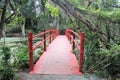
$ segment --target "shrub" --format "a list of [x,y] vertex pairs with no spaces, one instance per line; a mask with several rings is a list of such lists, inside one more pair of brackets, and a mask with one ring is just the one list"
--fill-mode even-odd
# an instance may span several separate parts
[[98,37],[98,35],[94,33],[89,33],[85,34],[89,36],[85,36],[87,37],[85,41],[85,51],[84,58],[83,71],[86,72],[90,73],[94,73],[94,64],[95,64],[98,59],[99,61],[98,56],[97,58],[95,53],[99,51],[100,49],[100,45]]
[[19,68],[23,68],[22,69],[30,67],[29,66],[29,58],[28,51],[28,47],[24,46],[20,46],[17,52],[18,52],[17,55],[17,62],[16,66],[19,66]]
[[[99,61],[95,61],[97,62],[94,64],[94,69],[96,69],[96,72],[95,73],[100,76],[103,77],[108,77],[113,80],[114,80],[120,77],[120,45],[114,45],[116,46],[111,46],[113,47],[109,50],[104,49],[96,53],[98,60]],[[104,75],[101,75],[102,74]]]
[[2,58],[1,63],[3,64],[0,64],[1,68],[0,66],[0,80],[12,80],[14,78],[15,74],[14,69],[13,71],[13,67],[12,69],[9,64],[11,64],[9,62],[11,54],[10,52],[10,48],[8,47],[4,47],[6,46],[2,47],[2,51],[0,52],[1,56],[1,60]]
[[37,61],[43,53],[44,51],[43,52],[43,47],[41,45],[39,49],[38,47],[34,52],[33,54],[34,62],[35,64]]
[[[14,51],[17,55],[16,56],[16,60],[17,60],[15,65],[22,69],[29,68],[29,52],[28,54],[29,50],[28,52],[28,47],[24,45],[21,46],[20,46]],[[33,57],[34,63],[38,60],[40,56],[43,52],[43,47],[39,47],[41,48],[36,49],[33,54]]]
[[2,69],[0,75],[0,80],[13,80],[14,76],[15,76],[15,72],[14,72],[13,68],[9,67],[6,67]]
[[2,59],[1,61],[4,66],[8,66],[9,64],[9,60],[11,55],[10,50],[10,48],[6,47],[2,47],[2,53],[1,51]]

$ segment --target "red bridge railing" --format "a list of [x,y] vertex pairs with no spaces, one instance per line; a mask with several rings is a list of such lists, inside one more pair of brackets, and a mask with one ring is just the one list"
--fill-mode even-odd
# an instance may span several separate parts
[[[70,29],[66,29],[66,35],[71,42],[72,40],[72,47],[74,51],[75,45],[77,47],[80,53],[80,62],[79,60],[80,64],[79,62],[80,68],[79,66],[79,71],[82,72],[83,60],[84,51],[84,47],[85,33],[83,31],[80,35],[74,31]],[[76,36],[80,41],[80,43],[79,43],[75,40]]]
[[[44,47],[44,51],[46,51],[46,41],[49,39],[50,44],[54,38],[55,39],[56,36],[59,35],[59,31],[56,29],[54,30],[45,30],[42,32],[38,34],[34,35],[33,36],[32,32],[29,32],[28,36],[29,44],[29,56],[30,64],[29,62],[30,70],[31,72],[33,69],[34,64],[33,55],[33,51],[40,47],[43,43]],[[33,47],[33,41],[36,37],[37,39],[39,37],[43,37],[43,40],[39,42],[36,46]]]

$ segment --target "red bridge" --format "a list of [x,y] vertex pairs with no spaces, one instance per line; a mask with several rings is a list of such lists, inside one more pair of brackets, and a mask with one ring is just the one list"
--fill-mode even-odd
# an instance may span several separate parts
[[[32,35],[31,31],[29,34],[29,50],[30,66],[30,74],[82,74],[83,57],[84,51],[84,35],[85,35],[83,31],[80,35],[74,31],[69,29],[66,29],[66,35],[59,35],[59,30],[55,29],[56,30],[47,30],[36,35]],[[41,46],[43,45],[44,47],[44,52],[40,57],[38,61],[37,61],[35,65],[34,63],[33,55],[34,50],[35,50]],[[38,37],[43,37],[43,40],[39,42],[36,46],[33,47],[33,42],[35,38],[37,38]],[[74,51],[73,51],[75,47],[79,50],[79,58],[78,60],[76,55],[75,57]],[[50,44],[47,47],[46,44],[48,44],[48,40]]]

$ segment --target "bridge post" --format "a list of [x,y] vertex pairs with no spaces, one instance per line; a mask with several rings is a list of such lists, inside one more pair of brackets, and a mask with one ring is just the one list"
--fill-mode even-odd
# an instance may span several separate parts
[[55,32],[54,30],[53,33],[52,42],[54,40]]
[[83,60],[84,50],[84,46],[85,34],[83,31],[80,35],[80,43],[81,41],[80,46],[80,66],[79,71],[82,72]]
[[44,40],[44,51],[46,51],[46,34],[44,29],[44,36],[43,34]]
[[29,62],[30,70],[31,72],[33,69],[33,44],[32,40],[33,42],[32,33],[31,31],[28,35],[29,45],[29,56],[30,64]]
[[49,40],[51,44],[51,29],[49,34],[50,36],[50,37]]
[[66,33],[65,33],[69,41],[69,29],[66,29]]
[[[73,42],[72,47],[73,51],[75,47],[75,41],[74,43],[75,38],[75,34],[73,34]],[[74,31],[75,33],[75,30]]]
[[53,39],[54,41],[56,34],[56,30],[54,30],[54,31],[53,35],[54,33]]
[[71,43],[71,36],[69,34],[69,39]]

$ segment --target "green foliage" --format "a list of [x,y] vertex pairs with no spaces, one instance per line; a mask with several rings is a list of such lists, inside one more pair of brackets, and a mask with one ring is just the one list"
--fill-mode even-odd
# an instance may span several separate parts
[[37,48],[34,52],[33,59],[34,57],[34,61],[36,64],[36,62],[40,57],[43,53],[44,51],[44,47],[42,46],[39,47],[41,48]]
[[[84,72],[93,73],[94,73],[100,77],[104,78],[108,78],[114,80],[120,77],[120,45],[115,45],[110,48],[110,50],[106,49],[101,46],[97,37],[99,37],[95,34],[93,33],[89,33],[89,35],[87,31],[87,36],[85,48],[85,60],[83,68]],[[88,40],[93,40],[91,41]]]
[[118,0],[103,0],[102,4],[103,8],[103,9],[108,10],[113,10],[113,5],[117,5]]
[[10,48],[8,47],[2,47],[2,50],[0,54],[1,54],[2,58],[1,63],[3,64],[1,65],[8,66],[9,64],[9,60],[11,55],[10,50]]
[[110,19],[112,21],[118,21],[119,23],[120,19],[120,14],[119,16],[120,12],[120,9],[116,9],[113,11],[100,11],[102,10],[98,11],[94,11],[94,14],[100,16],[105,19]]
[[93,63],[94,64],[96,60],[96,56],[95,53],[99,51],[100,45],[99,47],[99,42],[98,35],[94,33],[90,33],[88,32],[85,34],[87,35],[86,38],[87,36],[86,40],[85,45],[86,43],[85,48],[85,63],[83,69],[84,70],[86,71],[87,69],[87,72],[92,73],[95,71],[91,69],[93,68],[91,67],[94,67]]
[[120,21],[120,9],[118,9],[114,10],[114,11],[111,15],[112,19],[115,21]]
[[4,4],[3,0],[1,0],[0,3],[0,8],[3,8]]
[[57,7],[55,7],[53,6],[48,3],[46,3],[46,8],[48,8],[51,13],[52,16],[55,17],[59,16],[60,13],[58,5]]
[[15,73],[13,69],[14,68],[9,67],[5,67],[1,70],[0,75],[0,80],[13,80],[14,79]]
[[90,62],[92,62],[92,65],[90,65],[88,70],[91,71],[95,72],[95,74],[101,77],[108,78],[114,80],[120,77],[120,45],[114,45],[116,46],[112,46],[110,50],[104,49],[101,50],[95,53],[95,56],[91,57],[94,59],[90,59]]
[[0,80],[12,80],[14,77],[15,73],[13,69],[14,68],[11,68],[9,64],[11,63],[9,61],[11,56],[10,49],[9,47],[4,47],[6,46],[2,47],[2,49],[1,53],[0,53],[2,58],[1,61],[2,64],[0,64],[1,68],[0,66]]
[[80,6],[80,5],[82,1],[80,0],[68,0],[72,3],[70,4],[74,4],[76,6]]
[[110,76],[112,78],[110,79],[115,79],[120,77],[120,45],[116,45],[112,46],[113,47],[109,50],[102,50],[96,53],[96,54],[101,61],[97,64],[100,64],[97,66],[97,70],[103,74],[104,72],[104,76],[108,76],[106,77]]
[[20,68],[25,69],[23,68],[28,68],[29,64],[29,58],[28,51],[28,47],[24,46],[20,46],[17,52],[17,61],[16,66],[18,66]]
[[24,0],[23,0],[23,4],[21,6],[20,4],[20,9],[19,9],[23,16],[29,18],[35,19],[36,18],[36,14],[35,7],[33,3],[34,3],[34,0],[26,1],[24,4]]
[[[50,27],[49,22],[52,22],[53,20],[53,16],[52,18],[50,14],[47,10],[46,13],[47,14],[43,14],[39,16],[37,20],[38,24],[38,25],[37,29],[40,30],[42,30],[46,28]],[[39,30],[38,33],[40,32]]]
[[47,0],[41,0],[41,6],[42,4],[41,9],[44,13],[45,9],[45,5]]

